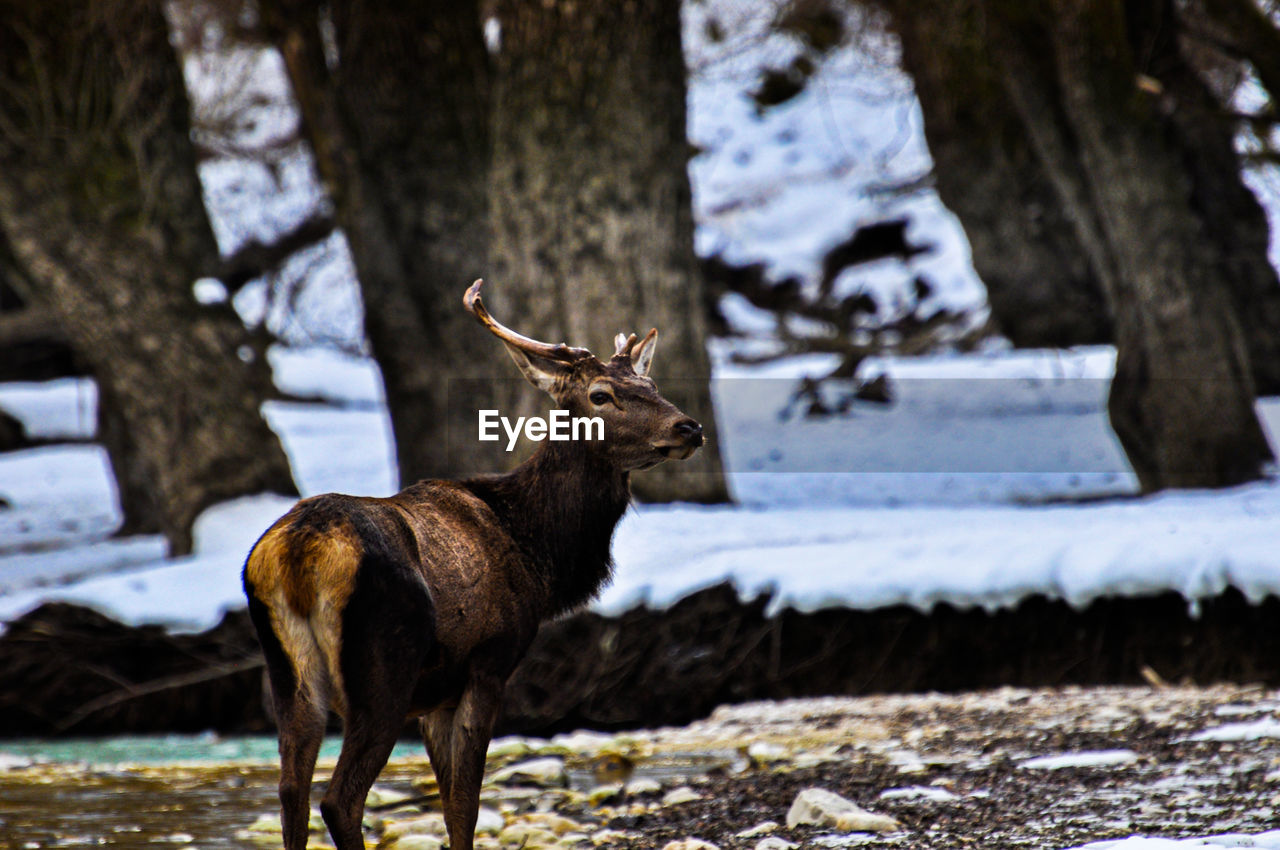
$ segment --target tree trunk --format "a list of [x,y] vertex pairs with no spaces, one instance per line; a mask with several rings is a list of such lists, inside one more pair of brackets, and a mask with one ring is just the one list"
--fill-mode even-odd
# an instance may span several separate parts
[[[364,298],[366,334],[382,372],[396,444],[401,483],[493,469],[502,459],[477,438],[477,409],[493,406],[491,376],[508,377],[508,362],[462,305],[462,293],[475,278],[485,276],[488,249],[489,71],[477,1],[425,3],[282,0],[264,4],[269,32],[282,50],[321,177],[334,201],[337,219],[349,242]],[[323,28],[332,25],[335,40],[327,47]]]
[[655,325],[661,334],[653,374],[663,393],[704,425],[710,444],[691,461],[667,464],[632,478],[636,495],[649,500],[721,501],[727,498],[710,398],[702,285],[692,247],[693,229],[685,116],[686,87],[678,1],[652,0],[622,4],[560,0],[535,4],[505,0],[497,4],[502,37],[496,72],[492,185],[494,302],[503,317],[532,337],[587,346],[608,357],[615,332],[642,334]]
[[[1177,22],[1166,0],[1061,0],[1031,5],[994,0],[939,5],[968,27],[960,42],[983,56],[977,93],[965,96],[980,116],[995,115],[1028,167],[1043,175],[1091,275],[1097,277],[1113,326],[1118,359],[1109,402],[1112,424],[1144,489],[1226,486],[1257,478],[1271,454],[1253,408],[1254,383],[1233,296],[1247,289],[1251,305],[1265,286],[1251,252],[1266,251],[1251,220],[1242,237],[1210,219],[1215,211],[1239,221],[1253,215],[1237,192],[1210,200],[1205,194],[1240,182],[1238,169],[1224,169],[1220,138],[1203,126],[1205,91],[1191,84],[1186,66],[1175,61]],[[940,88],[921,98],[930,102],[968,86],[975,63],[951,61],[934,67],[916,80],[922,89]],[[926,66],[927,39],[904,38],[909,67]],[[896,19],[911,30],[922,10],[903,8]],[[1007,98],[1013,114],[988,102]],[[1171,81],[1166,88],[1152,72]]]
[[1113,342],[1114,334],[1098,274],[1081,248],[1051,182],[1029,147],[1021,121],[1002,89],[1001,74],[983,40],[984,19],[970,3],[930,3],[925,11],[897,2],[889,4],[898,11],[893,27],[902,42],[904,66],[912,76],[921,107],[940,198],[960,219],[970,244],[974,266],[986,288],[990,309],[1000,331],[1017,347],[1062,347]]
[[[961,218],[972,247],[975,267],[986,285],[992,312],[1002,330],[1016,346],[1056,346],[1115,341],[1115,334],[1101,287],[1102,271],[1094,267],[1015,108],[991,43],[994,32],[1017,11],[997,3],[941,3],[922,8],[893,2],[894,28],[902,38],[905,64],[915,80],[942,199]],[[1206,238],[1218,246],[1222,259],[1218,268],[1240,323],[1259,392],[1280,394],[1280,284],[1267,256],[1268,232],[1264,212],[1241,179],[1241,163],[1234,146],[1234,124],[1180,46],[1181,19],[1157,3],[1129,2],[1124,31],[1115,34],[1128,45],[1132,72],[1143,74],[1159,103],[1154,117],[1183,151],[1192,211],[1203,223]],[[1279,43],[1269,25],[1270,41],[1257,29],[1258,17],[1241,14],[1237,7],[1253,7],[1251,0],[1212,0],[1205,4],[1236,23],[1248,45]]]
[[[1220,103],[1181,48],[1182,20],[1171,5],[1155,0],[1133,0],[1127,5],[1129,41],[1135,56],[1145,57],[1141,71],[1160,84],[1160,114],[1175,146],[1182,149],[1190,190],[1189,206],[1203,224],[1205,235],[1217,253],[1217,269],[1241,327],[1257,391],[1262,395],[1280,395],[1280,281],[1269,259],[1269,223],[1260,203],[1241,178],[1242,164],[1235,142],[1237,124],[1226,103]],[[1274,26],[1270,25],[1271,43],[1280,45]],[[1273,68],[1280,62],[1280,57],[1272,58]],[[1280,84],[1280,79],[1269,78],[1271,83]]]
[[29,291],[33,288],[15,257],[2,229],[0,229],[0,382],[39,381],[86,374],[87,370],[73,350],[56,314],[50,309],[30,306],[17,290]]
[[[1257,478],[1271,454],[1253,408],[1254,388],[1243,339],[1230,298],[1228,263],[1192,204],[1194,179],[1186,172],[1186,153],[1162,120],[1160,96],[1141,87],[1124,9],[1114,0],[1058,0],[1038,14],[1017,15],[997,46],[1011,96],[1023,115],[1028,132],[1101,276],[1116,328],[1117,365],[1108,406],[1112,424],[1145,491],[1171,487],[1224,487]],[[1154,10],[1170,25],[1171,8]]]
[[191,550],[191,525],[202,510],[219,501],[265,491],[296,493],[285,454],[258,409],[271,390],[267,363],[246,344],[246,330],[229,306],[201,307],[192,295],[192,282],[217,266],[217,253],[196,174],[183,81],[159,3],[121,0],[110,3],[6,3],[0,10],[6,22],[0,36],[0,226],[29,286],[28,303],[53,310],[99,384],[100,435],[110,454],[124,517],[122,532],[160,531],[177,554]]

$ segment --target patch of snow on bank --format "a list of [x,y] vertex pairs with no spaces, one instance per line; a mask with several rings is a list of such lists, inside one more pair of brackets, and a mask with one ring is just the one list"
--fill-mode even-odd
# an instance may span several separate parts
[[272,368],[274,384],[281,390],[302,399],[319,399],[336,404],[356,406],[380,405],[385,403],[384,387],[377,362],[368,357],[363,357],[332,349],[319,347],[294,347],[275,345],[268,350],[268,359]]
[[1187,740],[1191,741],[1234,742],[1257,740],[1267,738],[1280,738],[1280,720],[1272,718],[1264,718],[1255,721],[1226,724],[1222,726],[1206,730],[1191,736]]
[[1280,850],[1280,829],[1251,835],[1235,833],[1212,836],[1176,839],[1136,836],[1115,840],[1094,842],[1071,849],[1073,850],[1185,850],[1192,847],[1201,848],[1205,850],[1227,850],[1227,848],[1271,848],[1271,850]]
[[1020,763],[1018,768],[1037,770],[1055,770],[1081,768],[1101,768],[1116,767],[1131,764],[1138,760],[1137,753],[1126,749],[1079,752],[1033,758]]
[[[663,608],[697,589],[728,581],[745,597],[772,591],[771,610],[907,605],[926,612],[939,603],[996,610],[1037,594],[1082,606],[1102,596],[1131,596],[1176,591],[1193,603],[1234,586],[1255,602],[1280,591],[1280,559],[1274,545],[1275,517],[1280,516],[1280,482],[1265,482],[1221,492],[1171,492],[1151,497],[1080,503],[1052,503],[1063,496],[1108,494],[1130,487],[1127,471],[1099,468],[1102,449],[1111,443],[1098,395],[1112,360],[1107,349],[1049,356],[1035,352],[882,362],[901,391],[898,404],[829,419],[779,418],[798,364],[770,366],[758,380],[726,366],[713,382],[731,485],[742,501],[738,506],[639,506],[627,513],[615,534],[616,578],[595,607],[614,614],[642,602]],[[243,605],[237,575],[251,541],[288,507],[288,500],[267,499],[216,524],[234,545],[201,548],[194,559],[166,562],[159,540],[105,541],[120,519],[105,453],[99,447],[77,445],[0,455],[0,491],[13,506],[0,514],[0,618],[10,619],[51,598],[90,603],[137,623],[149,618],[190,628],[213,625],[223,609]],[[344,406],[271,402],[263,409],[287,450],[302,491],[387,495],[396,489],[393,445],[384,407],[372,404],[373,366],[289,351],[271,357],[281,382],[296,389],[326,387]],[[174,592],[185,583],[201,589],[197,595]],[[1271,415],[1279,405],[1266,399],[1260,408]],[[754,472],[753,457],[773,465]]]
[[80,440],[92,438],[96,431],[96,416],[97,394],[95,382],[86,378],[67,378],[45,382],[0,384],[0,409],[21,420],[28,438],[50,440]]
[[[178,631],[207,629],[216,624],[226,611],[244,606],[240,575],[243,561],[254,541],[271,521],[288,510],[295,500],[273,494],[240,499],[211,508],[201,515],[194,528],[194,551],[191,556],[156,562],[149,568],[91,578],[62,587],[46,594],[61,601],[86,605],[125,623],[160,623]],[[0,621],[11,619],[38,605],[47,592],[36,591],[0,596]]]

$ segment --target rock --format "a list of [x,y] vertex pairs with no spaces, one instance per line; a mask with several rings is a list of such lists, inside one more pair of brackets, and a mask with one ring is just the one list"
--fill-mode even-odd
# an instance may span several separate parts
[[366,808],[388,806],[411,799],[409,795],[390,789],[375,785],[371,789],[366,799]]
[[475,830],[476,835],[487,834],[496,835],[502,831],[506,824],[505,819],[502,814],[491,808],[481,807],[478,812]]
[[379,847],[392,846],[390,843],[410,835],[422,835],[443,838],[447,837],[447,830],[443,815],[439,813],[431,813],[407,820],[388,822],[383,832]]
[[602,752],[592,760],[591,769],[595,781],[600,784],[628,781],[635,769],[635,761],[626,754],[614,752]]
[[520,817],[521,822],[528,823],[550,831],[557,836],[563,836],[569,833],[580,832],[587,828],[586,825],[554,813],[530,813]]
[[[266,843],[278,844],[282,833],[282,825],[279,814],[263,814],[247,827],[236,832],[237,838],[259,844]],[[309,832],[327,835],[327,828],[320,813],[317,809],[311,809],[308,826]]]
[[514,736],[492,740],[488,748],[487,757],[491,759],[506,759],[525,758],[535,753],[535,749],[532,743],[526,739]]
[[234,834],[239,841],[246,841],[261,846],[277,846],[281,843],[282,827],[280,816],[275,814],[263,814],[247,827],[239,830]]
[[789,756],[788,750],[780,745],[762,741],[754,741],[747,747],[746,754],[752,763],[758,765],[767,765],[787,760]]
[[809,788],[801,792],[793,803],[787,815],[787,825],[789,829],[801,825],[829,826],[845,832],[884,832],[899,829],[897,821],[890,817],[865,810],[849,800],[823,788]]
[[600,806],[610,802],[618,800],[622,796],[623,786],[619,783],[602,785],[592,789],[587,793],[587,801],[593,806]]
[[516,809],[526,808],[531,804],[536,804],[550,793],[561,794],[566,793],[561,789],[557,789],[553,792],[532,786],[505,786],[490,785],[482,787],[480,799],[482,803],[487,803],[496,808],[510,807]]
[[663,850],[719,850],[718,846],[709,842],[693,837],[670,842],[663,847]]
[[754,850],[793,850],[800,845],[777,836],[770,836],[762,839],[756,844]]
[[879,798],[883,800],[915,800],[927,802],[942,803],[958,801],[959,797],[955,794],[943,788],[923,786],[912,786],[900,788],[888,789],[880,794]]
[[591,843],[596,846],[619,843],[627,843],[637,841],[642,837],[638,834],[612,829],[606,829],[591,833],[590,837]]
[[662,805],[667,806],[673,806],[695,801],[702,799],[702,795],[697,792],[689,786],[681,786],[670,791],[665,794],[662,799]]
[[[565,749],[572,753],[588,756],[595,755],[611,745],[616,749],[615,736],[596,732],[580,731],[569,734],[563,734],[555,736],[548,747],[556,747]],[[549,749],[545,747],[539,751],[545,752]]]
[[504,846],[511,846],[524,848],[547,847],[557,844],[557,835],[550,830],[528,823],[515,823],[504,828],[498,834],[498,840]]
[[388,843],[385,839],[377,845],[380,850],[442,850],[445,846],[445,839],[438,836],[411,834],[393,840]]
[[280,834],[282,833],[282,824],[279,815],[269,814],[265,814],[260,816],[251,824],[242,831],[246,832]]
[[777,831],[780,827],[775,821],[764,821],[751,828],[737,833],[735,837],[746,839],[758,837],[767,835]]
[[568,787],[568,776],[564,760],[558,757],[544,757],[510,765],[495,772],[489,781],[496,784],[519,785],[531,785],[539,787]]
[[662,784],[656,780],[648,778],[639,778],[628,782],[624,787],[624,792],[628,797],[639,796],[656,795],[662,791]]

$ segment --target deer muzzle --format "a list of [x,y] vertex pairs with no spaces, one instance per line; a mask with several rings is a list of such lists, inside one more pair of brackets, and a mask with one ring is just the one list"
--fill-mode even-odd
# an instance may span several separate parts
[[672,435],[673,439],[669,442],[655,444],[655,448],[666,458],[681,460],[691,457],[704,443],[703,428],[696,420],[686,418],[677,422],[672,428]]

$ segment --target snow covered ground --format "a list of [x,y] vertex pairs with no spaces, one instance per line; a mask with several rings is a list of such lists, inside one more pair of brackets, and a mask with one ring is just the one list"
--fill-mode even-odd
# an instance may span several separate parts
[[[1253,600],[1280,591],[1280,557],[1274,543],[1280,509],[1280,484],[1270,481],[1219,493],[1187,492],[1130,499],[1133,481],[1107,427],[1102,407],[1110,356],[1105,350],[989,354],[882,362],[901,399],[887,408],[867,402],[845,417],[814,419],[786,415],[797,374],[825,364],[809,362],[752,371],[721,363],[713,386],[737,506],[636,506],[615,534],[616,577],[596,606],[613,613],[640,603],[664,606],[699,588],[730,579],[745,597],[771,589],[775,608],[874,607],[906,603],[926,611],[939,602],[996,609],[1037,593],[1082,605],[1100,596],[1178,591],[1193,601],[1235,586]],[[100,448],[78,445],[0,455],[0,491],[12,505],[0,513],[0,619],[12,619],[49,598],[90,604],[126,622],[162,622],[178,629],[206,629],[226,610],[243,605],[238,570],[255,537],[291,503],[275,495],[245,499],[209,510],[196,527],[194,556],[168,560],[160,538],[109,538],[119,518],[108,467]],[[304,494],[334,491],[384,496],[396,488],[389,429],[372,363],[328,352],[280,350],[272,355],[278,383],[291,392],[328,397],[329,403],[270,403],[265,412],[285,445]],[[91,391],[80,382],[59,382],[44,388],[0,386],[0,404],[11,409],[37,434],[80,432]],[[1269,400],[1259,406],[1274,435],[1280,427],[1280,404]]]

